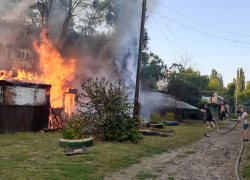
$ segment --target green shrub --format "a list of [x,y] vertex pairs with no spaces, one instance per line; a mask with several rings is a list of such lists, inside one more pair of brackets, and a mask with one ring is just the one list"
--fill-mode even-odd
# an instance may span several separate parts
[[159,124],[163,122],[162,118],[161,117],[158,113],[152,112],[150,115],[150,122],[154,122],[159,123]]
[[166,120],[169,121],[175,121],[175,114],[173,113],[166,113]]
[[139,131],[140,130],[133,129],[128,133],[129,139],[130,139],[132,143],[133,142],[137,143],[140,137],[144,137],[143,136]]
[[[133,116],[133,112],[134,108],[133,103],[129,98],[130,92],[127,91],[131,88],[121,84],[120,78],[113,83],[107,80],[103,77],[100,79],[97,78],[94,80],[91,78],[83,82],[81,85],[83,92],[79,96],[82,101],[78,101],[79,106],[86,110],[84,111],[78,110],[81,118],[87,121],[95,124],[102,128],[101,134],[103,139],[115,137],[118,140],[123,138],[121,137],[131,134],[131,130],[136,126],[140,125]],[[134,132],[133,137],[134,141],[136,141],[135,135],[136,136],[140,137],[140,134]]]
[[231,114],[229,115],[231,119],[238,119],[239,116],[236,114]]

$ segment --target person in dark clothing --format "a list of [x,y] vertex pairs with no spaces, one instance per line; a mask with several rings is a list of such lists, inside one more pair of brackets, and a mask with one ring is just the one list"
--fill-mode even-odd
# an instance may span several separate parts
[[219,120],[223,120],[224,117],[226,117],[227,111],[226,106],[224,104],[220,104],[219,108],[218,109],[218,114]]
[[202,111],[200,112],[207,113],[207,120],[206,118],[207,122],[206,120],[208,127],[206,128],[210,128],[210,124],[209,124],[210,122],[213,126],[214,129],[215,127],[215,125],[212,121],[213,116],[212,115],[211,111],[208,107],[207,104],[204,104],[205,109],[204,110],[200,110]]

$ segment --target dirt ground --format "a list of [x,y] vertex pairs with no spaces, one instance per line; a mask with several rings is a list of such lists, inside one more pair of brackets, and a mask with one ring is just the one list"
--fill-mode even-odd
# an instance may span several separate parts
[[[140,164],[136,164],[126,169],[119,170],[121,172],[114,173],[104,179],[109,180],[121,180],[136,179],[137,175],[144,174],[159,175],[154,179],[163,180],[218,180],[235,180],[235,162],[239,153],[240,149],[240,132],[241,127],[239,125],[236,129],[225,135],[221,135],[216,132],[211,133],[209,137],[205,137],[201,139],[193,144],[187,146],[175,151],[171,151],[160,155],[156,155],[152,157],[142,159]],[[250,142],[244,142],[245,147]]]

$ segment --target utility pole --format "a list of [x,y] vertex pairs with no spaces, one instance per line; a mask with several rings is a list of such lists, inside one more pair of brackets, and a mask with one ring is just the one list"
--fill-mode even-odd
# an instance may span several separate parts
[[237,107],[237,98],[238,90],[239,82],[236,82],[236,87],[237,85],[236,90],[236,95],[235,108],[235,113],[236,115]]
[[[141,25],[140,36],[139,46],[138,59],[137,69],[136,86],[135,91],[134,108],[134,118],[136,118],[139,114],[138,115],[139,109],[139,102],[138,104],[139,97],[139,93],[140,77],[141,68],[142,54],[142,48],[143,44],[144,30],[145,19],[146,7],[146,1],[148,0],[143,0],[142,9]],[[139,121],[139,119],[136,120]]]

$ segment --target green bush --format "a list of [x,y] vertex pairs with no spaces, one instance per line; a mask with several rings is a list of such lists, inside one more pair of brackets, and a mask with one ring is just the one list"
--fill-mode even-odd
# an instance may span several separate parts
[[158,113],[152,112],[150,115],[150,122],[154,122],[159,123],[159,124],[163,122],[162,118],[161,117]]
[[173,113],[166,113],[166,121],[175,121],[175,114]]
[[138,131],[140,130],[132,129],[128,134],[129,138],[131,141],[132,142],[133,142],[137,143],[139,139],[140,138],[144,136]]
[[238,114],[231,114],[229,115],[231,119],[238,119],[239,115],[238,117]]
[[[102,128],[101,134],[103,139],[115,137],[118,140],[125,136],[130,135],[132,129],[140,124],[136,120],[133,116],[133,112],[134,108],[133,103],[129,98],[129,93],[128,91],[130,87],[121,84],[121,80],[119,79],[113,83],[109,81],[106,81],[104,77],[100,79],[97,78],[94,80],[91,78],[84,82],[83,82],[81,86],[84,93],[81,93],[79,97],[80,97],[81,101],[78,101],[79,106],[86,110],[84,111],[79,110],[80,115],[81,119],[95,124]],[[136,134],[139,139],[140,133],[132,133],[134,141],[136,141]]]

